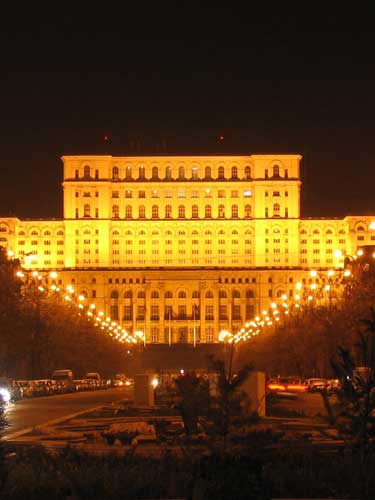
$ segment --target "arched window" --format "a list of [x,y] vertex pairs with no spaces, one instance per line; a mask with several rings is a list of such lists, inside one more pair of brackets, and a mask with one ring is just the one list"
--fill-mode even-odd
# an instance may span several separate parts
[[276,296],[277,298],[281,298],[284,295],[286,295],[285,291],[281,289],[279,289],[278,291],[277,289]]
[[119,206],[117,205],[113,205],[112,208],[112,217],[115,218],[119,218]]
[[137,298],[141,298],[144,299],[145,297],[145,292],[143,291],[139,291],[137,295]]
[[90,166],[87,166],[87,164],[84,168],[84,178],[90,178]]
[[207,166],[205,168],[205,179],[211,179],[211,167]]
[[159,299],[159,292],[154,290],[154,291],[151,292],[151,298],[154,299]]
[[140,180],[144,180],[145,178],[145,168],[144,166],[140,166],[139,169],[139,178]]
[[212,216],[212,209],[210,205],[206,205],[205,208],[205,218],[211,218]]
[[279,166],[275,165],[273,167],[273,177],[279,177],[280,175],[280,170]]
[[221,204],[220,206],[219,204],[218,210],[218,214],[219,218],[225,218],[225,206]]
[[358,225],[360,226],[357,226],[356,230],[359,231],[364,231],[365,229],[363,225]]
[[213,292],[210,290],[208,290],[205,295],[205,298],[213,298],[214,296],[213,297]]
[[251,218],[251,205],[247,204],[246,206],[245,204],[245,218]]
[[126,178],[127,180],[131,180],[132,178],[132,170],[131,166],[127,166],[126,169]]
[[114,168],[113,166],[112,173],[112,179],[114,180],[118,180],[119,178],[119,170],[117,166],[115,166]]
[[167,166],[165,172],[165,177],[168,181],[169,180],[172,178],[172,171],[170,166]]
[[233,298],[240,298],[240,291],[236,290],[233,290],[232,295]]
[[232,205],[231,216],[233,218],[238,218],[238,206],[236,205]]
[[166,291],[164,295],[165,298],[173,298],[173,295],[171,291]]
[[192,167],[192,180],[198,180],[198,167]]
[[158,167],[154,166],[153,168],[152,166],[152,180],[157,180],[158,178]]
[[198,218],[199,216],[199,214],[198,205],[193,205],[192,208],[192,218]]
[[200,296],[200,295],[199,291],[193,291],[192,296],[192,298],[199,298]]
[[280,215],[280,205],[277,203],[276,202],[273,206],[273,216],[275,217],[279,217]]
[[178,176],[179,180],[184,180],[185,178],[185,169],[182,165],[181,167],[180,165],[179,170]]
[[231,175],[232,179],[237,179],[238,177],[238,170],[236,166],[233,166],[231,170]]
[[132,207],[131,205],[127,205],[125,209],[125,217],[128,219],[132,218]]
[[112,299],[117,299],[119,298],[119,294],[117,290],[112,290],[110,297]]
[[220,290],[219,293],[219,298],[227,298],[227,294],[225,290]]
[[250,180],[251,178],[251,168],[250,166],[246,166],[245,169],[245,180]]
[[185,218],[185,206],[183,205],[179,205],[178,210],[179,218]]
[[140,219],[144,219],[145,217],[145,206],[141,205],[140,207],[139,205],[139,217]]
[[130,290],[128,290],[124,292],[124,298],[131,299],[132,297],[132,291]]
[[166,205],[165,210],[165,218],[172,218],[172,206],[170,205]]
[[329,235],[333,234],[333,231],[331,229],[327,229],[326,232],[327,235]]
[[89,217],[91,216],[90,211],[90,206],[89,204],[85,204],[84,207],[84,217]]
[[253,290],[246,290],[246,298],[251,298],[251,299],[255,298],[255,295]]
[[218,179],[222,179],[221,180],[225,178],[224,175],[224,167],[222,166],[221,165],[218,169]]
[[186,292],[184,291],[179,291],[178,294],[178,298],[181,299],[185,299],[186,297]]
[[152,208],[152,217],[153,219],[157,219],[159,216],[158,205],[153,205]]

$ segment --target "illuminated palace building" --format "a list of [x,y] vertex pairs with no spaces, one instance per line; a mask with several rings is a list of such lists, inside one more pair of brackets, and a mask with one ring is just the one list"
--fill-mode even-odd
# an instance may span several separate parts
[[344,256],[354,254],[361,245],[371,244],[375,238],[371,231],[371,217],[349,216],[342,219],[300,219],[300,155],[255,155],[250,156],[145,157],[67,156],[62,157],[64,172],[63,188],[64,214],[61,220],[21,220],[17,218],[0,218],[0,244],[22,259],[24,268],[42,270],[58,270],[61,285],[72,284],[78,293],[83,294],[130,333],[139,330],[145,332],[147,343],[189,342],[216,343],[221,330],[236,331],[276,299],[285,295],[294,296],[296,282],[312,283],[310,272],[314,268],[323,272],[343,266]]

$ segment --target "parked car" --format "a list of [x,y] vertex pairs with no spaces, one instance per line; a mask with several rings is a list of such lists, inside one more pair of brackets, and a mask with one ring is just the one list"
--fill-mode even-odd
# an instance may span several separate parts
[[301,378],[288,376],[289,377],[279,377],[272,379],[267,382],[267,391],[273,393],[280,393],[291,392],[295,393],[300,392],[307,392],[307,386],[303,382]]
[[62,384],[63,389],[62,392],[73,392],[76,390],[76,386],[74,382],[74,376],[72,370],[68,369],[61,369],[53,371],[51,379],[53,380],[58,381]]
[[326,389],[328,384],[328,380],[324,378],[310,378],[305,380],[305,384],[308,391],[311,392],[317,392]]
[[121,387],[126,385],[126,378],[125,374],[116,374],[113,379],[112,382],[113,387]]
[[11,401],[16,401],[22,397],[22,392],[21,390],[14,380],[4,377],[0,377],[0,401],[7,403]]
[[85,378],[93,384],[93,388],[97,389],[101,389],[108,388],[108,385],[106,380],[102,379],[99,373],[97,372],[90,372],[86,373]]
[[29,398],[33,396],[33,388],[29,381],[27,380],[17,380],[16,382],[18,386],[22,392],[22,397],[25,398]]

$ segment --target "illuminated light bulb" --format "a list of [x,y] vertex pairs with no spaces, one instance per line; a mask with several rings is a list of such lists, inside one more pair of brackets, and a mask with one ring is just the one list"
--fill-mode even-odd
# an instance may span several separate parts
[[56,290],[57,289],[56,285],[52,284],[54,285],[51,285],[50,289],[52,290]]
[[41,286],[40,287],[39,285],[38,290],[42,292],[46,290]]
[[52,271],[52,272],[49,273],[49,276],[53,279],[57,278],[58,275],[57,272]]
[[315,284],[311,284],[311,287],[309,287],[313,290],[317,288],[317,285]]
[[272,302],[274,303],[271,303],[271,308],[275,309],[277,307],[276,303]]
[[81,303],[80,305],[79,303],[78,308],[83,309],[84,307]]
[[78,298],[79,301],[84,301],[86,297],[83,295],[79,295]]
[[98,316],[103,316],[104,314],[104,312],[103,311],[99,311],[98,314]]
[[316,277],[317,275],[317,271],[316,270],[312,270],[311,269],[310,274],[312,277]]
[[294,296],[295,300],[300,300],[300,298],[301,298],[299,294],[297,294]]
[[17,271],[16,276],[21,278],[25,276],[21,271]]
[[345,270],[344,272],[344,276],[347,277],[351,276],[351,271],[349,270]]
[[297,290],[301,290],[302,288],[302,283],[298,282],[297,284],[296,282],[296,288]]
[[14,252],[12,250],[8,250],[7,254],[9,258],[10,257],[13,257],[14,256]]
[[334,257],[339,258],[341,258],[343,254],[341,250],[338,249],[334,251]]
[[95,304],[91,304],[90,307],[91,309],[95,309],[96,307],[96,305]]
[[109,324],[111,322],[111,318],[110,317],[106,317],[106,320]]
[[281,300],[285,300],[283,301],[287,300],[287,295],[285,294],[283,294],[281,298],[283,299]]
[[331,277],[335,274],[333,270],[329,270],[328,273],[327,273],[329,277]]
[[362,249],[359,249],[357,252],[357,256],[362,256],[363,254],[364,253]]
[[309,295],[308,298],[309,301],[312,301],[313,300],[313,296]]
[[34,277],[37,277],[39,273],[37,271],[33,271],[32,274]]
[[331,287],[330,285],[326,285],[325,288],[326,291],[329,291]]

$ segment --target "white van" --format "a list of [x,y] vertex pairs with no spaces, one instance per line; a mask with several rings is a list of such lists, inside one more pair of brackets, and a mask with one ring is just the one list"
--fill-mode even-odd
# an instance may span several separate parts
[[52,374],[52,375],[51,379],[57,381],[58,383],[63,384],[65,388],[65,392],[71,392],[75,390],[74,377],[72,370],[66,369],[62,369],[60,370],[55,370]]

